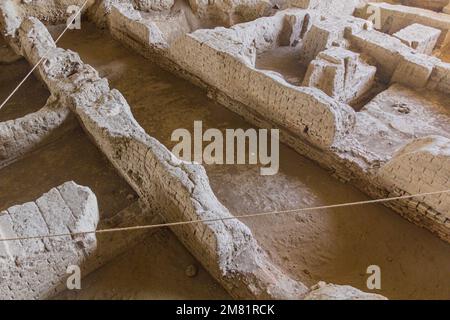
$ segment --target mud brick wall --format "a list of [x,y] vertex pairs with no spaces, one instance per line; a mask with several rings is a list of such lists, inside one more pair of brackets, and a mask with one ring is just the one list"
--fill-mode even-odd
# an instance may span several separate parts
[[423,8],[437,11],[441,11],[443,8],[449,4],[449,0],[402,0],[401,3],[408,6],[419,7]]
[[108,17],[108,23],[112,36],[126,43],[133,48],[141,48],[142,44],[157,49],[165,49],[169,46],[163,35],[156,25],[150,21],[143,19],[138,11],[134,10],[131,5],[113,5],[111,9],[111,13]]
[[[110,90],[107,80],[100,78],[93,68],[82,63],[78,55],[70,51],[52,48],[45,62],[39,68],[39,72],[53,95],[57,96],[76,113],[87,132],[122,175],[136,191],[150,208],[157,210],[165,222],[176,222],[215,218],[224,219],[232,217],[228,210],[221,205],[211,190],[205,170],[202,166],[187,164],[175,158],[161,143],[147,135],[135,120],[125,99],[117,90]],[[191,224],[173,229],[183,243],[208,270],[234,297],[249,298],[299,298],[307,292],[307,288],[302,284],[293,280],[272,265],[256,242],[248,228],[237,220],[228,220],[209,223]],[[47,30],[37,19],[31,18],[22,25],[19,38],[24,42],[36,39],[46,39]],[[23,52],[27,56],[35,57],[39,45],[31,45]],[[43,34],[38,37],[29,38],[28,34]]]
[[304,9],[313,9],[320,10],[326,14],[343,15],[351,15],[362,0],[344,0],[346,1],[340,0],[289,0],[288,3],[291,7],[296,7]]
[[357,33],[367,28],[369,24],[367,21],[349,16],[347,17],[340,17],[330,16],[326,17],[322,16],[313,16],[311,26],[302,40],[302,45],[299,58],[303,65],[307,66],[311,61],[315,59],[320,52],[330,48],[338,46],[346,48],[348,44],[347,38],[352,34]]
[[[384,185],[391,189],[397,188],[405,191],[410,194],[415,194],[447,190],[450,186],[450,140],[439,136],[433,136],[415,140],[397,152],[391,160],[380,169],[379,175]],[[450,193],[443,193],[438,195],[427,196],[425,203],[438,212],[446,219],[450,219]]]
[[414,88],[422,88],[429,86],[446,94],[450,93],[448,89],[448,64],[444,63],[438,58],[418,53],[404,44],[398,39],[386,34],[373,30],[366,30],[351,35],[351,43],[354,49],[371,57],[377,62],[377,68],[380,79],[387,83],[392,82],[396,82]]
[[[0,243],[0,279],[0,295],[2,299],[32,299],[45,298],[57,291],[62,279],[66,278],[66,268],[70,265],[81,265],[88,254],[96,249],[96,239],[94,235],[80,235],[74,237],[68,236],[55,238],[12,241]],[[89,188],[79,186],[71,181],[51,190],[35,201],[11,207],[0,213],[0,238],[6,238],[25,237],[83,231],[96,229],[99,218],[97,199]],[[45,270],[48,272],[32,272],[38,270]]]
[[51,102],[38,111],[17,119],[5,121],[0,123],[0,168],[10,163],[19,157],[27,153],[35,148],[41,143],[45,141],[51,134],[58,134],[54,131],[66,124],[67,128],[72,127],[76,124],[75,119],[72,117],[69,109],[61,106],[54,102]]
[[431,89],[437,90],[442,92],[445,93],[450,94],[450,63],[447,63],[441,62],[437,64],[436,64],[431,76],[428,86]]
[[[244,104],[266,118],[294,133],[320,148],[329,148],[337,140],[352,130],[354,123],[354,111],[348,106],[337,102],[316,88],[297,87],[291,85],[272,73],[258,70],[252,65],[252,54],[266,50],[277,41],[278,33],[282,27],[282,16],[258,19],[258,24],[253,25],[249,24],[242,28],[238,28],[211,30],[200,30],[185,36],[174,44],[170,50],[171,56],[180,66],[226,94],[231,98]],[[257,25],[262,24],[264,28]]]
[[[18,0],[11,0],[17,3],[17,6],[22,13],[23,11],[23,18],[32,16],[44,21],[51,23],[65,22],[69,18],[71,14],[66,11],[71,6],[78,6],[80,9],[86,0],[32,0],[28,1]],[[87,10],[94,4],[95,0],[88,0],[86,5],[84,6],[83,11],[84,12]]]
[[363,17],[367,18],[373,11],[377,12],[375,18],[380,20],[381,31],[391,34],[395,33],[408,26],[417,23],[427,26],[439,29],[442,31],[438,41],[438,46],[445,46],[450,40],[449,29],[450,31],[450,15],[436,12],[425,9],[400,5],[394,5],[386,3],[380,3],[370,2],[369,5],[375,10],[367,11],[367,9],[361,10],[364,12]]

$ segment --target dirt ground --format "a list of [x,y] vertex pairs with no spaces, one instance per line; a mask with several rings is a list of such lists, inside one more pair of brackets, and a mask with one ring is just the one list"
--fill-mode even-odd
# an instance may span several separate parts
[[[391,298],[422,299],[450,299],[450,246],[427,231],[408,222],[383,206],[368,205],[359,207],[318,211],[313,213],[243,219],[253,232],[263,248],[267,250],[274,262],[293,277],[310,285],[320,280],[342,284],[349,284],[367,291],[365,284],[367,277],[366,270],[369,265],[380,265],[382,272],[382,290],[376,292]],[[125,48],[106,34],[85,23],[81,31],[71,31],[63,37],[60,45],[78,52],[84,61],[92,65],[110,80],[111,86],[120,90],[130,103],[134,115],[147,132],[171,148],[175,144],[169,140],[173,129],[182,128],[192,130],[194,120],[202,120],[204,128],[247,128],[251,126],[237,116],[207,98],[204,92],[191,84],[164,71],[135,53]],[[350,186],[338,182],[326,172],[283,145],[280,150],[280,171],[278,175],[267,177],[260,176],[258,166],[206,166],[213,188],[219,199],[235,214],[253,213],[356,201],[367,199],[364,195]],[[172,253],[164,250],[153,252],[148,246],[157,245],[150,239],[146,245],[139,246],[89,277],[89,284],[80,294],[72,294],[70,298],[89,298],[107,296],[114,291],[114,298],[139,297],[159,297],[159,291],[165,297],[181,297],[180,292],[190,294],[191,299],[207,293],[211,298],[223,296],[223,291],[215,286],[183,281],[169,293],[170,286],[163,281],[163,288],[159,288],[160,278],[155,280],[146,267],[149,260],[160,262],[167,258],[167,265],[161,263],[161,268],[177,268],[176,276],[184,279],[182,274],[185,264],[165,256]],[[148,280],[154,285],[146,286]]]
[[[0,113],[0,121],[12,120],[23,116],[29,113],[34,112],[42,108],[45,104],[49,96],[49,92],[43,83],[37,80],[33,74],[23,85],[17,93],[9,100],[8,104],[3,107]],[[24,58],[10,64],[0,64],[0,101],[3,102],[31,69],[29,64]]]
[[[141,299],[230,299],[229,295],[223,289],[196,261],[169,230],[161,230],[105,266],[83,279],[81,291],[67,291],[54,298],[57,299],[118,299],[122,300]],[[194,277],[188,277],[185,273],[186,268],[191,265],[198,267],[198,274]]]
[[128,206],[136,200],[136,194],[118,174],[110,163],[90,141],[79,126],[67,134],[42,148],[30,153],[25,157],[14,163],[0,170],[0,210],[38,198],[52,188],[72,180],[81,185],[90,187],[96,195],[99,203],[99,207],[102,217],[110,217]]

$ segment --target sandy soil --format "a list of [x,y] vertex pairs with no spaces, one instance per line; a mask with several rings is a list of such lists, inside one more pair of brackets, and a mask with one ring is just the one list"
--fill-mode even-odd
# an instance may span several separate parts
[[[382,206],[372,205],[360,207],[321,211],[313,213],[245,219],[259,241],[276,263],[295,278],[311,285],[319,280],[351,285],[366,290],[366,268],[374,263],[382,268],[382,290],[377,292],[392,298],[450,298],[450,286],[448,282],[450,275],[450,246],[426,231],[415,226]],[[72,31],[65,36],[60,44],[65,47],[79,52],[84,61],[91,64],[110,80],[112,86],[120,90],[128,100],[137,119],[146,130],[169,147],[174,146],[169,137],[174,129],[181,128],[192,130],[194,120],[203,120],[204,128],[248,128],[249,124],[236,115],[208,99],[200,89],[166,72],[114,41],[91,25],[84,23],[82,31]],[[270,177],[259,176],[259,168],[248,166],[210,166],[206,167],[213,188],[219,198],[233,213],[240,214],[364,200],[365,196],[350,186],[341,183],[332,178],[328,173],[286,147],[281,147],[281,168],[278,175]],[[95,276],[116,279],[129,279],[130,290],[145,295],[149,294],[139,283],[131,281],[130,277],[147,278],[146,270],[137,266],[133,275],[127,275],[129,265],[117,263],[109,274]],[[114,286],[108,280],[96,282],[101,288],[91,288],[83,297],[90,297],[100,290],[111,290]],[[129,259],[141,263],[142,252],[138,250],[126,254]],[[181,283],[172,294],[186,289]]]

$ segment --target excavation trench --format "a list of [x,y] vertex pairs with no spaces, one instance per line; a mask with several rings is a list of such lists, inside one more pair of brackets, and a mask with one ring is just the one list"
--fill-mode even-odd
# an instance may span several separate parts
[[[250,228],[261,245],[279,267],[294,278],[310,286],[320,280],[341,284],[348,284],[366,291],[367,267],[371,265],[379,265],[382,271],[382,290],[376,292],[391,298],[433,298],[450,299],[450,289],[447,283],[450,273],[450,247],[427,231],[412,224],[381,205],[365,205],[342,209],[324,210],[307,213],[242,219]],[[193,123],[197,120],[203,121],[203,129],[212,128],[250,128],[249,124],[233,113],[209,99],[203,91],[189,83],[161,69],[115,41],[105,32],[97,30],[92,24],[84,23],[81,31],[72,31],[66,34],[60,43],[62,47],[78,52],[83,60],[94,67],[109,80],[112,87],[121,91],[131,106],[134,116],[145,130],[171,149],[175,144],[170,138],[174,129],[184,128],[193,133]],[[280,146],[280,172],[274,176],[261,176],[257,166],[231,165],[217,165],[205,166],[213,189],[220,201],[236,215],[366,200],[364,195],[352,187],[335,180],[328,173],[285,146]],[[108,274],[96,275],[104,280],[99,280],[105,290],[115,285],[106,281],[107,277],[129,279],[128,263],[118,263]],[[98,292],[94,286],[83,291],[79,296],[85,298]],[[135,250],[136,255],[144,254]]]
[[[70,124],[63,124],[61,128],[51,129],[42,143],[38,143],[32,151],[27,153],[14,162],[0,169],[0,211],[12,206],[36,199],[52,188],[72,180],[81,185],[90,187],[98,197],[101,218],[108,218],[122,210],[136,200],[136,194],[116,172],[114,168],[84,133],[80,126],[76,125],[73,119],[69,119]],[[44,84],[33,75],[31,75],[5,105],[0,112],[0,122],[17,119],[37,111],[44,107],[50,94]],[[13,63],[0,65],[0,98],[2,103],[13,90],[27,74],[31,68],[29,64],[24,58]]]
[[[43,194],[67,181],[74,181],[80,185],[89,187],[96,195],[98,201],[100,214],[100,226],[108,219],[125,209],[137,200],[136,194],[120,176],[109,162],[89,139],[79,125],[61,134],[59,129],[49,135],[47,142],[9,165],[0,169],[0,211],[10,207],[37,199]],[[228,299],[228,295],[211,277],[203,268],[199,268],[197,276],[193,279],[185,276],[185,267],[196,264],[195,260],[168,229],[163,229],[118,257],[83,280],[83,290],[76,293],[69,291],[61,293],[57,298],[133,299],[181,299],[192,298],[205,299],[209,298]],[[43,107],[48,96],[48,90],[32,75],[0,112],[0,119],[4,121],[24,116]],[[9,94],[8,90],[21,81],[30,68],[25,60],[0,66],[1,95],[3,99]],[[102,249],[110,245],[109,238],[98,235],[98,249]]]
[[96,194],[99,204],[101,218],[108,218],[124,209],[137,199],[134,192],[128,185],[116,172],[106,159],[84,133],[81,128],[77,127],[62,137],[57,139],[49,144],[30,153],[18,161],[0,170],[0,210],[6,209],[14,205],[36,199],[52,188],[72,180],[81,185],[89,187]]

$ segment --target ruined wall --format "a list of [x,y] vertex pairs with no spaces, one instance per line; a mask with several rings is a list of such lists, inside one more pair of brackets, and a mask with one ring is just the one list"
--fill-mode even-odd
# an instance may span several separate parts
[[331,284],[327,284],[324,282],[319,282],[317,285],[311,288],[312,290],[305,298],[305,300],[386,300],[386,298],[379,296],[375,296],[371,294],[364,293],[350,286],[339,286]]
[[403,42],[403,43],[412,48],[419,53],[423,53],[428,55],[432,55],[434,49],[441,34],[441,30],[434,28],[415,23],[393,34],[393,36],[397,38]]
[[111,13],[108,17],[108,24],[112,36],[126,43],[131,47],[138,49],[142,49],[145,45],[155,51],[167,49],[169,45],[163,34],[156,24],[148,20],[143,19],[140,13],[134,9],[131,5],[116,5],[111,8]]
[[[54,24],[60,22],[65,22],[72,13],[66,12],[70,6],[76,6],[81,9],[86,0],[5,0],[8,1],[13,1],[21,13],[23,18],[31,16],[35,17],[43,21]],[[86,4],[83,9],[84,13],[88,8],[94,4],[95,0],[88,0]]]
[[[354,113],[352,109],[335,101],[319,90],[314,88],[298,87],[288,84],[285,80],[271,72],[258,70],[254,66],[255,55],[262,52],[275,45],[283,26],[283,15],[277,15],[273,17],[259,19],[252,23],[236,26],[229,29],[199,30],[180,39],[170,49],[171,57],[184,69],[198,77],[203,81],[223,92],[231,98],[245,104],[254,112],[301,137],[320,148],[329,148],[333,143],[352,129],[354,122]],[[304,12],[300,10],[300,17],[304,17]]]
[[[60,98],[62,103],[70,107],[77,115],[81,123],[97,145],[134,189],[151,212],[159,212],[163,221],[172,222],[214,219],[208,223],[195,223],[171,228],[175,234],[191,252],[205,267],[235,298],[303,298],[309,291],[303,284],[291,279],[270,262],[266,255],[256,242],[248,228],[233,217],[220,203],[213,194],[203,166],[186,163],[177,159],[160,143],[146,134],[133,117],[126,101],[118,91],[110,89],[107,80],[101,78],[93,68],[83,63],[77,54],[68,50],[56,48],[44,26],[36,19],[31,18],[24,21],[19,31],[19,40],[22,52],[31,62],[39,58],[43,51],[48,53],[44,62],[38,69],[42,78],[54,96]],[[346,287],[335,294],[342,297],[347,294]],[[355,289],[358,295],[349,295],[352,299],[366,295]],[[112,243],[123,248],[123,243]],[[112,256],[104,252],[102,255]],[[372,298],[380,298],[374,294]],[[97,260],[100,264],[104,259]]]
[[[106,233],[68,236],[16,241],[0,242],[0,295],[2,299],[46,299],[66,290],[67,266],[76,265],[80,267],[82,277],[86,276],[143,240],[157,232],[156,228],[149,230],[137,230],[130,233]],[[10,208],[0,214],[0,238],[8,238],[53,235],[59,233],[72,233],[115,228],[128,227],[132,225],[141,225],[162,223],[157,215],[147,209],[140,199],[110,218],[98,220],[98,206],[95,196],[89,188],[80,186],[73,182],[67,182],[62,185],[52,189],[37,200]],[[28,219],[27,223],[23,223],[23,219]]]
[[[54,138],[60,135],[76,125],[75,119],[68,108],[60,106],[56,101],[49,101],[46,106],[38,111],[17,119],[6,121],[0,123],[0,168],[4,167],[21,156],[36,148],[44,142],[51,136]],[[63,130],[55,130],[64,127]]]
[[[414,88],[424,88],[430,83],[437,82],[432,78],[433,73],[435,78],[446,78],[446,66],[437,58],[416,52],[404,44],[398,39],[375,30],[364,30],[351,36],[351,44],[356,50],[365,54],[373,58],[377,63],[377,69],[380,79],[387,83],[392,82],[396,82]],[[445,80],[443,84],[433,86],[440,91],[447,94],[450,92],[445,89]]]
[[132,0],[133,5],[136,9],[149,12],[150,11],[157,11],[168,10],[173,6],[175,1],[173,0]]
[[[53,95],[60,97],[78,116],[82,124],[99,147],[150,208],[158,210],[166,222],[173,222],[215,218],[220,219],[231,219],[231,214],[220,203],[213,194],[203,167],[184,163],[177,159],[160,143],[146,134],[133,117],[129,107],[122,95],[116,90],[110,90],[106,79],[101,79],[93,68],[82,63],[75,53],[54,47],[49,53],[45,62],[40,66],[39,71]],[[209,223],[192,224],[173,228],[174,232],[185,245],[216,279],[235,297],[251,298],[300,298],[307,290],[302,284],[292,280],[270,263],[246,226],[234,219]],[[42,39],[50,39],[45,28],[37,19],[27,19],[21,26],[19,34],[22,44],[30,41],[31,45],[23,45],[23,53],[32,60],[38,57],[41,46],[37,43]]]
[[355,9],[359,6],[362,1],[360,0],[306,0],[288,0],[289,7],[296,7],[304,9],[310,9],[319,10],[326,14],[334,15],[338,16],[347,15],[352,15]]
[[[86,257],[97,248],[95,235],[79,235],[63,237],[0,242],[0,291],[1,299],[36,299],[49,297],[60,289],[67,275],[66,268],[70,265],[82,265]],[[27,237],[80,232],[89,230],[96,230],[99,219],[97,200],[95,196],[89,188],[79,186],[71,181],[51,190],[35,201],[11,207],[0,213],[0,238],[6,238]]]
[[[2,31],[4,36],[10,41],[15,41],[16,34],[21,22],[24,18],[32,16],[51,24],[66,22],[73,13],[68,11],[69,6],[77,6],[81,9],[86,0],[3,0],[0,4],[0,28]],[[95,2],[95,0],[88,0],[85,6],[83,7],[82,12],[86,12]],[[16,49],[14,45],[12,49]]]
[[228,27],[235,24],[253,20],[263,16],[269,16],[275,12],[274,8],[281,8],[284,4],[286,0],[271,0],[267,1],[259,0],[219,0],[215,1],[193,0],[189,0],[189,3],[194,13],[201,19],[205,21],[209,20],[217,25],[220,25]]
[[435,90],[441,91],[441,92],[449,94],[450,92],[450,63],[439,62],[435,66],[431,75],[430,80],[428,83],[428,88]]
[[449,0],[401,0],[402,5],[417,7],[436,11],[440,11],[449,4]]
[[343,103],[350,103],[358,99],[366,93],[374,84],[375,80],[376,68],[366,63],[359,54],[353,52],[339,47],[333,47],[318,54],[317,58],[310,63],[307,72],[303,81],[303,85],[313,87],[320,89],[331,97]]
[[[193,81],[207,87],[214,98],[259,125],[266,127],[278,126],[283,130],[282,139],[302,153],[306,154],[326,167],[336,171],[346,179],[354,179],[360,188],[375,197],[384,196],[386,192],[385,185],[374,183],[372,171],[376,171],[382,159],[368,150],[362,149],[352,135],[353,122],[356,116],[351,109],[347,118],[348,106],[336,102],[316,89],[292,86],[287,83],[276,72],[262,71],[254,68],[257,55],[281,45],[289,45],[294,42],[296,37],[304,36],[302,45],[315,52],[316,41],[321,32],[312,32],[314,24],[322,27],[325,43],[321,48],[333,47],[337,45],[361,52],[374,59],[378,77],[387,83],[396,82],[412,87],[419,88],[429,87],[448,94],[448,66],[438,59],[422,54],[418,54],[411,48],[392,36],[371,30],[367,22],[350,17],[338,19],[323,18],[314,11],[288,10],[273,17],[258,19],[252,22],[236,25],[228,29],[200,30],[181,38],[166,50],[159,57],[168,57],[178,65],[174,69]],[[405,200],[391,205],[397,212],[437,233],[444,239],[448,239],[448,229],[435,221],[416,217],[416,209],[403,209],[411,201]],[[328,130],[330,127],[315,126],[323,115],[321,109],[327,113],[329,109],[338,114],[334,119],[347,119],[331,126],[338,126],[337,131]],[[315,151],[311,144],[326,151],[332,145],[333,153]],[[136,48],[145,46],[145,42],[141,40]],[[400,191],[396,190],[391,196],[397,196]],[[128,33],[133,31],[121,29]],[[147,56],[141,49],[137,50]]]
[[436,12],[425,9],[400,5],[394,5],[386,3],[380,3],[370,2],[369,4],[372,9],[368,11],[367,8],[360,11],[364,19],[376,12],[375,18],[379,20],[379,25],[382,26],[381,31],[392,34],[412,24],[417,23],[427,26],[439,29],[442,31],[438,41],[438,46],[445,46],[450,40],[449,29],[450,31],[450,15]]
[[301,46],[300,54],[299,58],[303,65],[308,65],[320,52],[333,47],[348,47],[347,37],[351,34],[357,33],[366,28],[368,24],[367,21],[361,19],[350,17],[332,17],[316,17],[312,19],[311,26],[304,36]]
[[[416,139],[399,150],[389,162],[382,166],[379,172],[379,176],[383,184],[391,190],[396,188],[405,191],[410,194],[415,194],[445,190],[449,189],[450,183],[450,140],[443,137],[434,136]],[[444,224],[447,220],[450,222],[450,193],[444,193],[439,195],[427,196],[426,203],[431,207],[441,214]]]
[[183,10],[179,10],[169,13],[162,13],[161,16],[158,15],[154,18],[147,16],[143,17],[143,13],[135,9],[131,3],[123,3],[111,4],[104,16],[93,10],[91,14],[94,14],[93,20],[100,26],[107,25],[112,36],[116,39],[144,55],[145,56],[157,59],[166,55],[169,47],[173,41],[179,37],[192,31],[192,21],[188,21],[187,13]]

